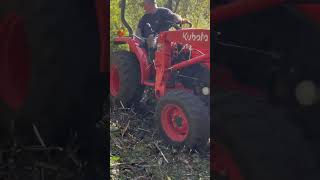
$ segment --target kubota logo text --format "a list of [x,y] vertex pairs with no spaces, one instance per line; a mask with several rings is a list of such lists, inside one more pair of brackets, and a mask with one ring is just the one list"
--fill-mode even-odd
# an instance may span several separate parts
[[205,41],[205,42],[209,40],[209,39],[208,35],[202,32],[200,33],[202,34],[195,34],[193,31],[191,34],[188,32],[183,32],[183,39],[185,39],[187,41]]

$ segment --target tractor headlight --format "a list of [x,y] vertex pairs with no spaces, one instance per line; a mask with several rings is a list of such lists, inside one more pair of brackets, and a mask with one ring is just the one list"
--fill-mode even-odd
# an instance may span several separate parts
[[208,87],[203,87],[202,90],[202,94],[208,96],[206,95],[210,95],[210,88]]

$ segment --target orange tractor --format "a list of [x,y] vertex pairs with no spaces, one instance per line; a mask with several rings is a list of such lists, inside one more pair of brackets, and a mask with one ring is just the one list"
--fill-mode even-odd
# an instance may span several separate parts
[[[129,107],[140,102],[144,89],[151,88],[153,96],[157,99],[157,104],[155,110],[155,122],[163,138],[170,144],[182,147],[185,145],[193,148],[207,144],[210,133],[210,119],[209,115],[210,103],[210,30],[191,28],[192,24],[187,28],[183,28],[179,25],[172,22],[165,22],[171,27],[175,29],[171,31],[165,31],[158,34],[154,33],[151,39],[153,39],[151,47],[155,53],[155,59],[149,59],[147,40],[134,34],[124,17],[126,1],[121,1],[121,17],[123,23],[129,31],[129,36],[120,36],[115,38],[113,43],[120,44],[128,44],[130,51],[124,51],[114,52],[111,57],[110,78],[110,91],[111,99],[114,103],[123,105]],[[152,28],[149,26],[150,31],[153,32]]]

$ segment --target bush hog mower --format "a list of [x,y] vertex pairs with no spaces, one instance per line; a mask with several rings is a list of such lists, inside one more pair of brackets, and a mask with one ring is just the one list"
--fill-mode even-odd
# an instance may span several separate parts
[[167,142],[172,145],[181,146],[187,145],[191,148],[207,144],[209,137],[209,128],[210,120],[209,116],[210,98],[210,30],[204,29],[184,28],[171,22],[167,23],[176,30],[163,32],[154,35],[152,40],[154,43],[151,48],[155,49],[155,58],[150,60],[147,50],[151,47],[146,47],[146,40],[133,34],[131,28],[126,21],[124,17],[126,1],[122,0],[120,5],[121,9],[121,18],[123,23],[129,31],[129,36],[119,36],[114,39],[114,43],[119,44],[128,44],[130,51],[121,51],[112,53],[111,57],[110,76],[110,95],[113,103],[122,105],[128,107],[139,102],[144,92],[144,88],[151,87],[157,102],[155,113],[155,123],[158,125],[160,133]]
[[64,0],[60,1],[42,0],[0,0],[0,180],[18,180],[83,179],[107,179],[95,169],[100,168],[105,173],[107,163],[105,155],[105,137],[104,128],[96,128],[96,124],[102,119],[102,108],[106,86],[105,72],[101,72],[99,67],[105,67],[106,60],[102,61],[98,58],[106,59],[107,29],[107,6],[104,0],[91,1],[79,0]]
[[319,52],[320,32],[320,4],[307,4],[307,1],[265,0],[215,0],[211,16],[216,32],[214,43],[214,91],[215,98],[214,103],[215,115],[214,120],[213,169],[216,179],[239,180],[310,180],[320,179],[319,172],[320,157],[319,110],[319,85],[320,56]]

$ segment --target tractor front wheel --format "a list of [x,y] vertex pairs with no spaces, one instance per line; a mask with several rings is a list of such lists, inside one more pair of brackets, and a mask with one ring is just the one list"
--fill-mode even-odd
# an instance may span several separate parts
[[180,90],[175,90],[167,93],[165,96],[161,97],[156,107],[155,120],[159,128],[160,134],[164,139],[168,143],[178,147],[181,147],[185,145],[191,148],[194,148],[205,145],[208,141],[210,132],[209,120],[210,121],[208,108],[200,98],[191,93]]

